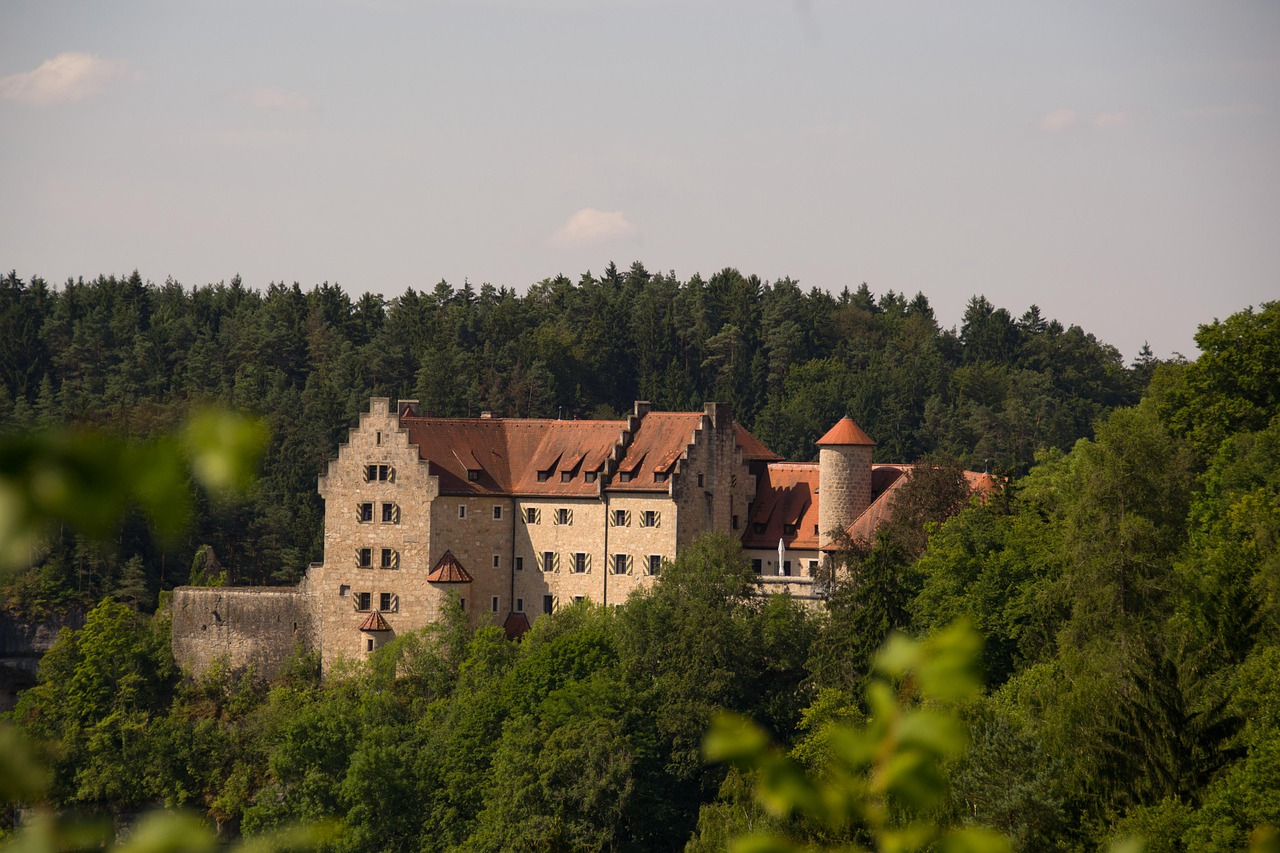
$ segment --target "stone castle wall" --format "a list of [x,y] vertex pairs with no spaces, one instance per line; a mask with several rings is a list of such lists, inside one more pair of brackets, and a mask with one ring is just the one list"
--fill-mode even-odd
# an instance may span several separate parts
[[254,669],[260,677],[273,678],[299,648],[314,648],[313,627],[305,596],[299,588],[201,587],[180,587],[173,592],[170,602],[172,617],[172,643],[174,658],[185,671],[204,673],[216,662],[222,661],[233,670]]

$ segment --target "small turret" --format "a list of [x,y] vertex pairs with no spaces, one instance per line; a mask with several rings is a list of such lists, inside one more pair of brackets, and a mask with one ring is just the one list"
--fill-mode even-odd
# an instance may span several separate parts
[[819,449],[819,548],[825,551],[835,546],[833,532],[846,530],[869,506],[871,498],[872,451],[875,443],[850,417],[845,416],[817,442]]

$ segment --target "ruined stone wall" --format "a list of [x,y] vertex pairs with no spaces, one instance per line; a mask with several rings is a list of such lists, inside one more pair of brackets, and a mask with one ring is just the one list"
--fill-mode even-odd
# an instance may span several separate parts
[[170,601],[173,655],[183,670],[193,674],[204,674],[215,661],[223,661],[234,670],[253,668],[260,677],[273,678],[300,647],[311,648],[313,640],[313,627],[305,596],[299,588],[199,587],[179,587],[173,591]]

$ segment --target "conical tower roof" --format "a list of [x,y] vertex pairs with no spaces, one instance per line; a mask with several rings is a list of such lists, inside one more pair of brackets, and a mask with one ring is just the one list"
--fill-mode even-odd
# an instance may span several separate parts
[[817,441],[818,446],[873,446],[877,443],[867,435],[848,415],[839,420],[824,436]]
[[465,570],[460,562],[450,550],[447,550],[425,580],[432,583],[472,583],[472,577]]

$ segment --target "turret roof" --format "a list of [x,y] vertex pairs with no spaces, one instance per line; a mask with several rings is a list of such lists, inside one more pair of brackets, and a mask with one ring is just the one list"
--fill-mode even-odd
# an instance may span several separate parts
[[471,583],[473,579],[458,560],[451,550],[447,550],[427,577],[427,581],[433,583]]
[[390,627],[378,610],[373,610],[360,626],[359,630],[363,632],[380,632],[391,631]]
[[848,415],[838,421],[825,435],[816,442],[818,446],[873,446],[877,443],[867,435]]

